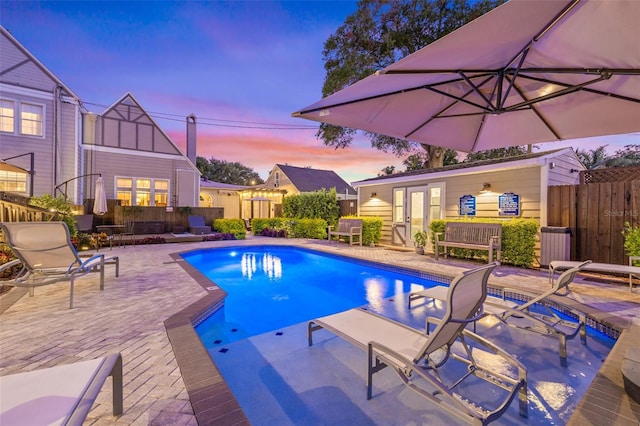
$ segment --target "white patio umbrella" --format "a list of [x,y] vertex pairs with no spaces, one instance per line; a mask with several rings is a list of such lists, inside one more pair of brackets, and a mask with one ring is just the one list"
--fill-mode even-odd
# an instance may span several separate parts
[[605,135],[640,132],[640,0],[559,0],[549,1],[511,0],[413,54],[360,81],[293,114],[303,118],[387,135],[426,144],[468,152],[510,146]]
[[102,176],[100,176],[96,179],[95,188],[95,196],[93,209],[93,213],[100,216],[103,215],[107,212],[107,205],[106,194],[104,186],[104,182]]

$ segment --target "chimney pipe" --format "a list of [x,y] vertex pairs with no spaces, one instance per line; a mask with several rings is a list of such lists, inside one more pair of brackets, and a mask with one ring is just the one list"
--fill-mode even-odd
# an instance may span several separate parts
[[195,165],[196,163],[196,116],[193,114],[191,114],[186,117],[187,125],[186,153],[188,159]]

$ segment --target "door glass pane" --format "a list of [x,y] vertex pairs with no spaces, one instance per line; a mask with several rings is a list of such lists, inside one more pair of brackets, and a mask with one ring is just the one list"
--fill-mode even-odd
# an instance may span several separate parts
[[412,192],[410,196],[411,196],[410,228],[410,234],[412,241],[414,235],[418,232],[424,230],[424,196],[425,196],[424,192]]

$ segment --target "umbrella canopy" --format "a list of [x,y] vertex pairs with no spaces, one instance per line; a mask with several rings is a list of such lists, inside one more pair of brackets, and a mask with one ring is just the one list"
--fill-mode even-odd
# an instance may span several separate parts
[[104,215],[107,211],[107,204],[106,195],[103,178],[100,176],[96,179],[95,188],[95,197],[93,209],[93,213],[97,215]]
[[561,0],[547,1],[511,0],[411,55],[364,79],[293,114],[307,119],[374,132],[426,144],[468,152],[518,145],[614,134],[640,132],[640,30],[637,23],[640,18],[640,2],[633,0]]

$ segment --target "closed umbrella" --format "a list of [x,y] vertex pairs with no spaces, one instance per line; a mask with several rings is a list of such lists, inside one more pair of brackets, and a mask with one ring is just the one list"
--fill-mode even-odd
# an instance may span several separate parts
[[547,1],[511,0],[459,29],[376,73],[293,114],[303,118],[466,152],[587,137],[640,132],[640,1],[630,0],[561,0]]
[[100,216],[107,213],[107,204],[106,195],[103,178],[100,176],[96,179],[95,188],[95,197],[93,209],[93,213]]

